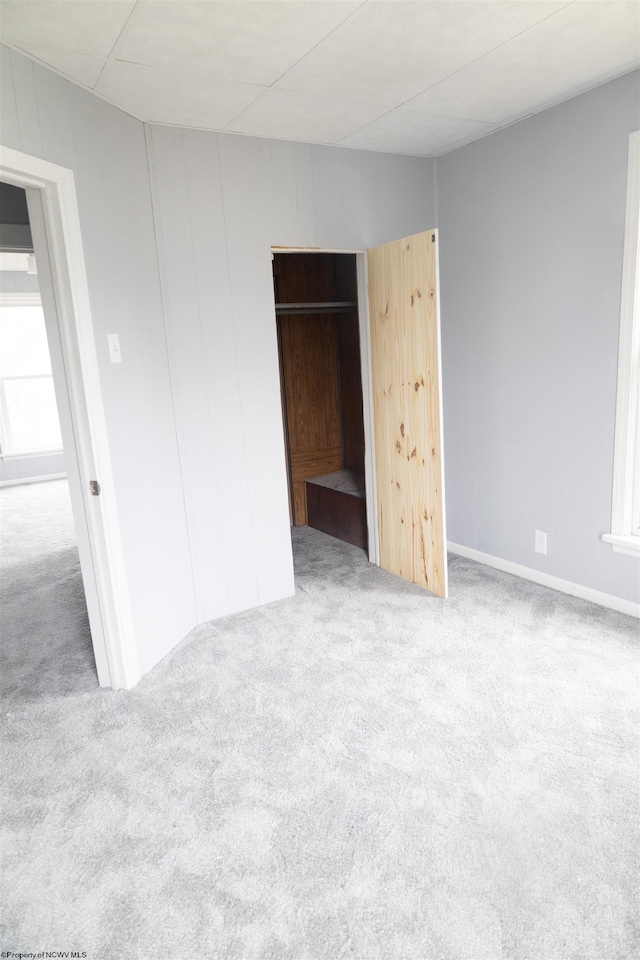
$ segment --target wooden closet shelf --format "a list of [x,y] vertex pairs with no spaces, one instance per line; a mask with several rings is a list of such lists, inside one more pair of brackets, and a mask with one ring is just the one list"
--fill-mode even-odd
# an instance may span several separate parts
[[358,309],[356,301],[340,301],[338,302],[296,303],[276,303],[276,314],[315,314],[345,312],[352,312]]

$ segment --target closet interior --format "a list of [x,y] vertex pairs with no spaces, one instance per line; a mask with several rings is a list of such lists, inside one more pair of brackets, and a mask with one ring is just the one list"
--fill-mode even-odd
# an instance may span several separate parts
[[273,272],[290,500],[292,526],[308,525],[366,550],[368,546],[364,473],[364,430],[357,287],[356,255],[324,253],[273,253]]

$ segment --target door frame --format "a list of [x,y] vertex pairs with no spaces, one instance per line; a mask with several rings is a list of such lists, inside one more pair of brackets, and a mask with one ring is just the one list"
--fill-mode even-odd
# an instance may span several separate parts
[[[323,247],[294,247],[273,244],[271,248],[271,254],[323,253],[356,255],[358,314],[363,405],[363,418],[365,442],[365,477],[366,511],[368,534],[368,556],[371,563],[379,566],[379,542],[376,477],[374,415],[371,356],[371,339],[369,315],[367,251],[360,249],[329,248]],[[283,420],[283,434],[286,445],[285,425]]]
[[[76,535],[99,685],[119,689],[129,689],[140,679],[140,672],[115,495],[109,445],[103,406],[73,170],[0,145],[0,179],[25,189],[50,351]],[[99,480],[100,496],[92,496],[88,487],[91,480]]]

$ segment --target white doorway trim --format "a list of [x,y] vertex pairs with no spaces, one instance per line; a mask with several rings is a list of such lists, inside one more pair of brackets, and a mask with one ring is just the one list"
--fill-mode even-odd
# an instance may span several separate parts
[[[0,179],[25,189],[47,328],[75,526],[99,684],[123,690],[132,687],[140,677],[139,667],[115,497],[83,251],[74,177],[72,170],[0,145]],[[89,480],[99,480],[101,491],[99,496],[90,495]]]
[[363,413],[365,444],[365,476],[366,510],[368,533],[368,554],[370,562],[379,566],[379,542],[375,453],[374,410],[372,384],[371,341],[369,311],[367,260],[367,251],[363,250],[272,245],[270,254],[281,253],[293,254],[305,253],[356,254],[358,312],[360,343],[360,353],[363,401]]

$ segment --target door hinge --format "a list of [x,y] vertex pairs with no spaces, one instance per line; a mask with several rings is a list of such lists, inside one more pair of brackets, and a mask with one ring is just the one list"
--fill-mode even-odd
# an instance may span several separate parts
[[100,496],[100,486],[98,480],[91,480],[89,483],[90,491],[93,496]]

